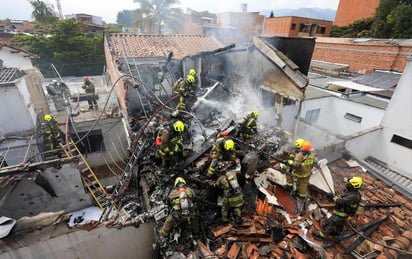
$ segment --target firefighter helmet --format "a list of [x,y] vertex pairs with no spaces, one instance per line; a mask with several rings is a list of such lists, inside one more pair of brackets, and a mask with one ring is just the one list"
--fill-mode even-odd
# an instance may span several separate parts
[[310,152],[312,148],[311,145],[312,144],[308,141],[304,141],[301,146],[300,150],[303,151]]
[[194,76],[192,75],[188,75],[186,81],[189,83],[193,83],[195,80]]
[[295,143],[295,148],[301,148],[302,145],[304,141],[305,140],[300,138],[296,140]]
[[258,111],[254,111],[252,112],[255,118],[257,119],[259,114]]
[[181,184],[186,184],[186,182],[184,178],[182,177],[177,177],[175,180],[174,184],[175,188],[178,184],[183,183]]
[[348,179],[348,183],[350,184],[352,188],[357,189],[361,188],[362,184],[363,186],[363,181],[361,177],[355,176]]
[[229,139],[224,142],[224,146],[225,150],[231,151],[229,150],[234,150],[235,144],[233,140]]
[[50,122],[53,118],[53,116],[49,114],[45,114],[44,116],[44,120],[47,122]]
[[183,132],[185,127],[183,122],[179,120],[175,122],[173,126],[175,131],[179,132]]
[[189,71],[189,75],[195,76],[196,72],[195,69],[190,69]]

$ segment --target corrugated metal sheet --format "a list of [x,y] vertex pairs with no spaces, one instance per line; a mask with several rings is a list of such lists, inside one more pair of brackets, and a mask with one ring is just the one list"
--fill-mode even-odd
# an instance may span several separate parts
[[353,79],[353,81],[361,84],[366,85],[377,88],[384,89],[389,89],[396,86],[402,74],[398,73],[379,71],[375,71],[375,72],[357,77]]

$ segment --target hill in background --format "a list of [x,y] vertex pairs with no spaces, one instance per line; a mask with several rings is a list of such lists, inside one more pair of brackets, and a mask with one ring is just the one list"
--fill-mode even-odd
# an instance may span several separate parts
[[264,10],[259,13],[264,16],[269,17],[272,10],[273,12],[275,17],[286,16],[296,16],[308,18],[319,19],[323,20],[334,21],[336,14],[336,10],[329,9],[313,8],[301,8],[297,9],[286,9]]

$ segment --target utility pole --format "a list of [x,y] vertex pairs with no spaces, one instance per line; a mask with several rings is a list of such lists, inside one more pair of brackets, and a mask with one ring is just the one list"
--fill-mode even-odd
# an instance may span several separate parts
[[56,0],[57,9],[58,9],[59,18],[62,20],[64,19],[62,10],[60,2],[60,0]]

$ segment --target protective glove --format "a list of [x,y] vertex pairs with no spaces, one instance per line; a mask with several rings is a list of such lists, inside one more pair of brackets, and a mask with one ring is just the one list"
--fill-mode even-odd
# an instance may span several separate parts
[[326,196],[327,199],[331,201],[334,201],[334,198],[333,200],[334,196],[332,193],[327,193]]

